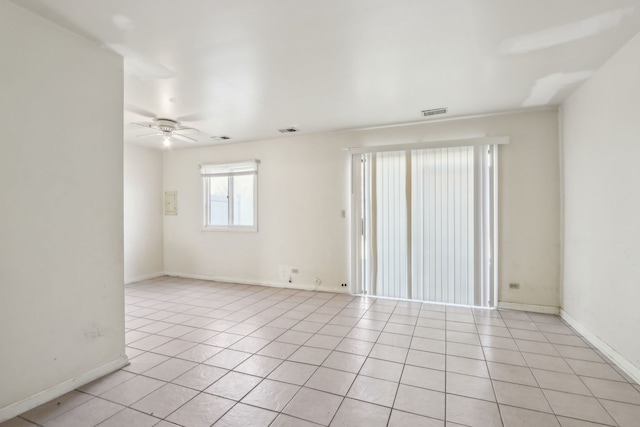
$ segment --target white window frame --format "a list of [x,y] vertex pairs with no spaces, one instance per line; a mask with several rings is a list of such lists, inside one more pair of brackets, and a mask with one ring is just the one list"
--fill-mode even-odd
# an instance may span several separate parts
[[[243,162],[229,163],[213,163],[200,165],[200,170],[202,182],[203,217],[202,231],[225,231],[258,232],[258,182],[257,178],[258,160],[252,160]],[[248,226],[246,225],[233,225],[233,180],[229,178],[228,191],[228,221],[229,225],[209,225],[208,223],[210,216],[210,177],[225,177],[230,178],[234,176],[245,176],[247,175],[253,175],[253,224]]]

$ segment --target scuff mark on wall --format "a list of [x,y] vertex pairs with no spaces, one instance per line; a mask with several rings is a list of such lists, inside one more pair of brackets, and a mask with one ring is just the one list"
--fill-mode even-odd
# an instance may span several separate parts
[[634,7],[618,9],[590,17],[586,19],[540,31],[522,35],[508,39],[502,42],[500,46],[500,53],[504,55],[522,54],[551,47],[592,36],[613,27],[617,26],[621,21],[623,17],[634,13]]
[[578,71],[580,72],[562,73],[563,72],[557,73],[538,79],[532,88],[529,97],[523,102],[522,106],[527,107],[544,105],[548,104],[559,91],[569,85],[575,84],[585,80],[592,76],[594,72],[592,71]]
[[86,330],[84,334],[86,339],[95,339],[103,336],[104,334],[95,322],[91,322],[88,329]]

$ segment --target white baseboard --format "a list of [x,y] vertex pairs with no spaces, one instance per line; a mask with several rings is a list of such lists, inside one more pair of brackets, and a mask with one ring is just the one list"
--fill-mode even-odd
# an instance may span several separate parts
[[336,288],[323,285],[317,286],[313,285],[311,286],[315,286],[315,289],[311,289],[313,290],[323,292],[339,293],[344,294],[349,294],[348,287],[342,287]]
[[154,273],[151,273],[146,275],[134,277],[132,278],[125,278],[124,284],[128,284],[141,281],[142,281],[159,277],[163,276],[166,274],[163,272],[158,272]]
[[281,282],[267,282],[254,279],[209,276],[203,275],[198,275],[176,272],[165,272],[164,275],[186,278],[238,284],[266,286],[269,287],[284,288],[302,290],[327,292],[340,293],[348,293],[348,288],[338,288],[330,287],[325,285],[305,284]]
[[566,321],[569,325],[584,337],[595,347],[610,359],[631,378],[637,383],[640,384],[640,369],[631,363],[605,342],[594,334],[588,329],[565,311],[561,309],[560,314],[561,318]]
[[99,378],[115,371],[129,364],[129,360],[125,355],[120,358],[60,383],[5,407],[0,409],[0,423],[19,415],[25,412],[93,381]]
[[498,304],[498,309],[507,309],[514,310],[531,312],[547,314],[554,314],[556,315],[560,313],[560,309],[559,307],[539,305],[525,304],[506,302],[499,301]]

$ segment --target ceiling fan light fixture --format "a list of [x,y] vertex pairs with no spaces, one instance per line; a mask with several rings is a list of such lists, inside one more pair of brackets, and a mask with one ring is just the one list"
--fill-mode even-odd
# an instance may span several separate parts
[[137,137],[149,137],[160,136],[164,138],[163,143],[164,147],[171,147],[171,140],[185,141],[191,143],[197,143],[198,140],[182,133],[185,132],[192,132],[201,133],[198,129],[182,126],[179,121],[165,118],[156,118],[151,122],[134,122],[133,124],[158,131],[157,133],[146,135],[140,135]]

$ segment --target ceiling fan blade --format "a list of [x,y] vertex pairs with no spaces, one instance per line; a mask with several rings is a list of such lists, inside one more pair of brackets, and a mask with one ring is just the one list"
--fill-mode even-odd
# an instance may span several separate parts
[[146,110],[131,104],[126,104],[125,106],[125,110],[139,115],[145,117],[152,119],[156,117],[155,114],[152,113]]
[[198,129],[190,127],[179,127],[175,129],[180,132],[187,131],[191,131],[199,133],[201,132]]
[[159,133],[150,134],[144,135],[137,135],[136,137],[140,138],[143,137],[160,136],[164,134],[161,132]]
[[198,142],[196,139],[179,134],[175,133],[171,136],[180,139],[186,140],[188,142]]
[[193,114],[189,114],[175,118],[179,121],[187,121],[185,122],[194,121],[200,121],[205,119],[204,115],[200,113],[191,113]]
[[132,122],[132,124],[147,128],[155,128],[155,127],[154,123],[148,122]]

